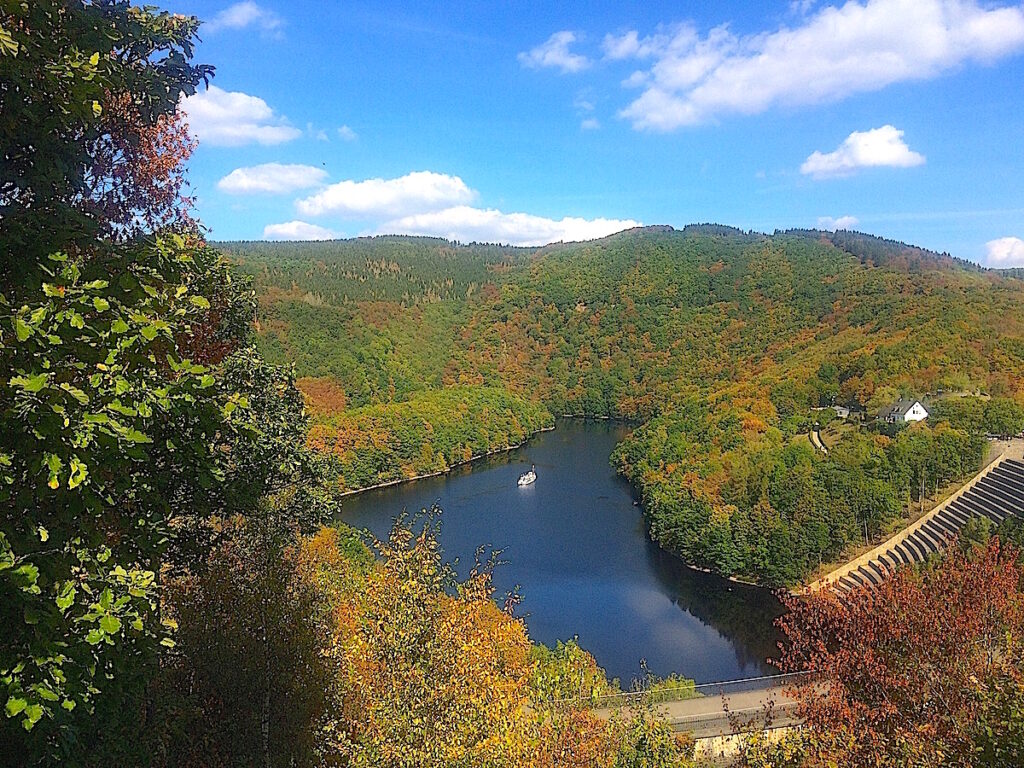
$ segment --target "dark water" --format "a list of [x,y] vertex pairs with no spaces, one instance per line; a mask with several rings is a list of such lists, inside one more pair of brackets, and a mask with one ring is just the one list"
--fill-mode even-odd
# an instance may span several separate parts
[[[560,420],[556,430],[537,436],[522,448],[463,467],[449,474],[371,491],[345,499],[342,518],[347,522],[384,537],[395,514],[440,504],[443,509],[441,539],[447,558],[460,558],[459,572],[464,576],[479,544],[505,549],[495,580],[500,595],[518,584],[523,601],[518,612],[525,618],[532,638],[549,645],[576,636],[611,676],[627,682],[639,674],[641,657],[656,676],[678,673],[705,683],[771,673],[765,659],[775,654],[777,637],[772,621],[782,608],[771,593],[693,571],[651,543],[629,485],[612,471],[608,455],[629,430],[613,423]],[[515,479],[533,463],[537,465],[537,483],[520,489]]]

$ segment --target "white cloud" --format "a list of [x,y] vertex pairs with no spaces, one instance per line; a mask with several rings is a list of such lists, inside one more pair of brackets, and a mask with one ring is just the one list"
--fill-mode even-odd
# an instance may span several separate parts
[[473,201],[476,195],[459,177],[424,171],[411,173],[395,179],[370,179],[362,181],[347,180],[333,184],[314,195],[296,202],[296,207],[301,214],[308,216],[335,214],[352,218],[398,218],[412,214],[438,210]]
[[524,213],[506,213],[493,209],[482,209],[465,206],[457,206],[442,210],[406,216],[386,223],[376,230],[380,234],[432,235],[463,242],[492,242],[534,246],[560,241],[576,241],[600,238],[628,228],[640,226],[639,222],[631,220],[564,218],[556,220]]
[[[636,30],[631,30],[619,35],[606,34],[601,45],[605,58],[609,60],[621,60],[633,58],[644,59],[655,56],[663,52],[672,39],[672,34],[660,32],[652,36],[641,38]],[[684,28],[693,35],[691,27]]]
[[904,132],[889,124],[878,128],[862,132],[853,131],[836,150],[827,154],[815,150],[800,167],[800,173],[818,178],[824,178],[850,175],[859,169],[870,167],[892,167],[905,168],[925,164],[925,157],[909,148],[903,139]]
[[345,141],[356,141],[358,138],[358,134],[351,128],[347,125],[343,125],[337,129],[337,133],[340,138]]
[[626,82],[644,86],[645,91],[619,114],[639,129],[669,131],[685,126],[706,123],[728,114],[754,115],[775,107],[835,102],[857,93],[876,91],[894,83],[932,78],[967,62],[990,62],[1024,49],[1024,8],[1017,6],[995,7],[972,0],[851,0],[838,7],[830,6],[813,11],[794,26],[746,36],[735,35],[725,26],[714,28],[703,38],[684,25],[671,34],[642,39],[630,32],[617,38],[606,39],[605,52],[611,57],[654,56],[653,66]]
[[234,4],[216,14],[210,21],[203,24],[202,31],[207,32],[215,32],[225,29],[242,29],[250,27],[254,27],[266,33],[277,33],[283,24],[282,19],[275,13],[250,0],[246,0]]
[[844,216],[837,218],[827,216],[817,218],[817,225],[819,229],[827,231],[848,230],[856,226],[860,221],[854,216]]
[[564,73],[573,73],[581,71],[590,65],[590,60],[585,56],[571,53],[568,46],[577,41],[577,35],[570,31],[561,31],[555,33],[546,41],[527,52],[518,53],[518,59],[523,66],[531,68],[558,68]]
[[341,236],[328,228],[297,220],[278,224],[271,224],[264,227],[263,238],[267,240],[327,240],[339,238]]
[[1005,237],[986,242],[987,254],[986,264],[990,267],[999,268],[1024,267],[1024,240],[1017,237]]
[[581,121],[580,126],[581,130],[595,130],[600,128],[600,121],[595,118],[587,118]]
[[200,142],[218,146],[239,146],[255,143],[266,145],[277,144],[293,140],[302,135],[300,130],[288,124],[287,119],[277,114],[263,99],[240,92],[228,92],[211,84],[206,90],[182,99],[179,106],[185,114],[191,130]]
[[219,190],[232,194],[273,193],[281,194],[317,186],[327,178],[327,172],[311,165],[268,163],[260,165],[235,169],[216,184]]
[[325,142],[329,141],[327,131],[321,128],[316,128],[312,122],[307,122],[306,134],[317,141]]

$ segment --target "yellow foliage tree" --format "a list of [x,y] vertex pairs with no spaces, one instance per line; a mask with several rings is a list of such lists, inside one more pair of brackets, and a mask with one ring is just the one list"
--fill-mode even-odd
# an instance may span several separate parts
[[466,581],[457,582],[453,571],[444,564],[436,537],[436,522],[430,516],[419,533],[400,521],[386,542],[376,542],[378,561],[356,584],[350,568],[334,579],[341,566],[328,529],[302,543],[300,555],[304,577],[314,579],[331,601],[335,625],[334,643],[328,652],[338,660],[340,702],[327,724],[328,750],[342,765],[405,768],[519,766],[528,764],[532,726],[527,708],[532,668],[528,658],[530,644],[523,623],[494,604],[490,562],[477,564]]

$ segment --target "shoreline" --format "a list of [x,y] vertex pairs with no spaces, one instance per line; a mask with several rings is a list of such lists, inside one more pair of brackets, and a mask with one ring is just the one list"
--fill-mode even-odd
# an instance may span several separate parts
[[[500,448],[472,456],[470,459],[456,463],[444,470],[389,481],[358,489],[345,491],[339,494],[340,498],[346,498],[371,491],[438,476],[450,474],[455,469],[469,465],[491,456],[512,451],[522,447],[539,434],[557,430],[557,419],[568,419],[588,421],[611,421],[629,425],[629,421],[608,416],[590,416],[583,414],[560,414],[555,416],[556,425],[541,428],[529,434],[518,444]],[[711,569],[691,564],[687,562],[677,554],[655,542],[659,549],[674,558],[688,569],[747,587],[752,587],[774,592],[774,589],[758,582],[747,580],[735,576],[722,574]],[[646,514],[641,500],[638,506],[646,524]],[[636,488],[630,483],[631,488]]]
[[471,464],[487,457],[512,451],[522,447],[531,439],[537,435],[555,430],[556,426],[542,427],[527,435],[520,443],[499,448],[472,456],[467,460],[461,461],[451,465],[446,469],[414,476],[392,480],[358,489],[344,491],[339,494],[340,499],[374,490],[393,486],[424,479],[449,474],[456,469]]

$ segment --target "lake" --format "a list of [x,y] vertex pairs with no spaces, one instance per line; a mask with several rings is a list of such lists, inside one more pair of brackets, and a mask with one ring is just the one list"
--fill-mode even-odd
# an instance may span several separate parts
[[[480,544],[505,550],[494,580],[500,596],[517,585],[523,599],[517,613],[526,620],[531,638],[549,645],[575,636],[609,674],[627,683],[640,674],[641,658],[655,675],[681,674],[701,682],[714,682],[773,673],[766,660],[775,654],[778,635],[772,622],[783,608],[769,591],[736,583],[690,569],[651,542],[629,484],[615,473],[608,461],[613,447],[628,434],[628,427],[611,422],[560,419],[556,430],[538,435],[521,448],[474,462],[443,475],[369,491],[344,499],[342,520],[385,537],[396,514],[438,505],[443,509],[440,539],[447,558],[460,560],[457,571],[464,577]],[[520,489],[515,480],[535,463],[539,480]]]

